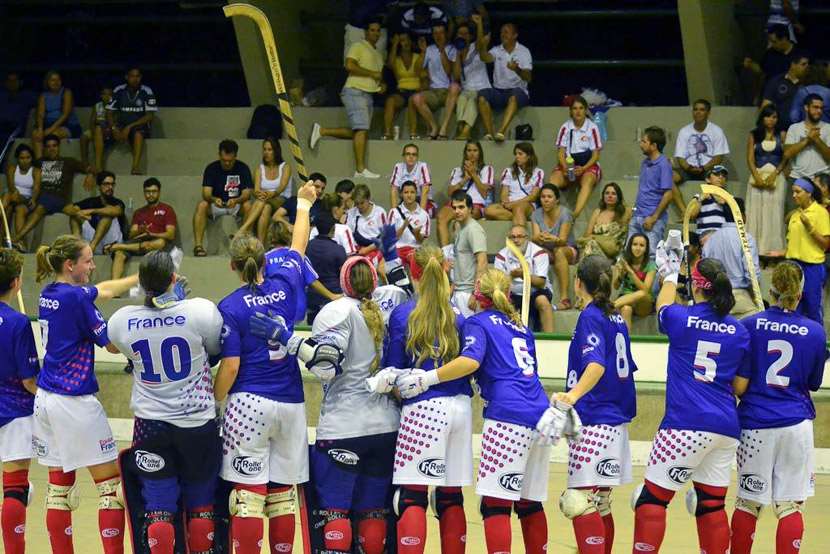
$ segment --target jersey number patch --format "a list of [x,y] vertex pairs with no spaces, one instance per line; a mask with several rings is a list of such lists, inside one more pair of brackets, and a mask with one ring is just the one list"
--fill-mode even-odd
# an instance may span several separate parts
[[[187,340],[177,336],[166,337],[161,343],[159,356],[164,374],[169,381],[177,381],[187,378],[191,370],[191,352]],[[155,371],[153,354],[150,349],[149,339],[142,339],[130,345],[133,352],[141,357],[142,365],[141,380],[148,383],[162,383],[162,376]]]
[[767,347],[768,354],[779,354],[779,356],[769,367],[766,374],[766,382],[768,386],[778,388],[786,388],[789,384],[791,378],[778,374],[789,365],[793,357],[793,347],[788,341],[782,340],[769,340]]
[[717,363],[713,356],[717,356],[721,350],[721,344],[712,341],[698,340],[694,363],[694,376],[696,380],[708,383],[714,382],[716,377]]
[[514,337],[511,342],[515,359],[524,376],[534,375],[536,367],[534,357],[530,354],[526,339],[517,337]]

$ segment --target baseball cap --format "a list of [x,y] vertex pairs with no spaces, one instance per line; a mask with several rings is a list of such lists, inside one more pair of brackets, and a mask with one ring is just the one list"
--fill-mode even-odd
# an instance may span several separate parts
[[723,165],[719,164],[714,166],[707,172],[707,176],[710,175],[715,174],[719,175],[728,176],[728,169]]

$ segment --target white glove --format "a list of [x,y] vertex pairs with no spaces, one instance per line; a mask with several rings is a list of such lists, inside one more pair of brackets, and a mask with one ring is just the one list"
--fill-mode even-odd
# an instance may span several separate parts
[[563,434],[569,445],[580,441],[582,436],[582,423],[578,413],[572,406],[571,409],[567,412],[568,420],[563,431]]
[[539,433],[539,443],[545,446],[551,446],[557,444],[561,438],[568,421],[568,417],[567,412],[571,410],[571,406],[562,402],[555,400],[544,412],[537,423],[536,428]]
[[393,367],[388,367],[379,371],[374,375],[366,379],[367,389],[371,392],[379,394],[383,394],[391,392],[394,387],[399,376],[405,373],[407,370],[400,369]]
[[417,368],[413,368],[397,378],[395,385],[404,399],[412,398],[417,396],[428,390],[430,386],[434,385],[440,382],[436,370],[425,371]]
[[655,256],[655,262],[658,267],[658,273],[664,282],[672,282],[676,284],[679,276],[682,260],[684,254],[682,244],[678,245],[675,237],[670,235],[676,231],[671,231],[669,238],[665,241],[661,240],[656,247]]

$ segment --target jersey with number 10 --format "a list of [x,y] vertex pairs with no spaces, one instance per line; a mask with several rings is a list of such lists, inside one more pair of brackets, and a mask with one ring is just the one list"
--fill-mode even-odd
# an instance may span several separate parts
[[659,312],[659,328],[669,338],[665,416],[659,428],[710,432],[739,439],[740,431],[732,382],[739,368],[749,364],[749,334],[735,317],[718,315],[707,301],[690,306],[672,305],[662,307]]
[[571,390],[577,383],[590,363],[596,363],[605,368],[602,376],[593,389],[582,397],[575,405],[584,425],[618,425],[632,421],[636,413],[636,396],[633,375],[637,368],[630,351],[630,342],[626,324],[619,314],[605,315],[594,303],[589,303],[579,317],[569,349],[568,368],[566,390]]
[[795,313],[774,307],[742,320],[751,337],[751,366],[740,369],[738,374],[751,382],[737,407],[742,429],[757,429],[785,427],[797,424],[806,419],[815,419],[816,413],[809,391],[817,391],[821,385],[827,353],[825,330],[819,323]]

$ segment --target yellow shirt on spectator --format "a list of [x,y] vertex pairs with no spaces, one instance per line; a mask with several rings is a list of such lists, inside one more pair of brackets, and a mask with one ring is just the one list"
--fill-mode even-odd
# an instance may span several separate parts
[[406,67],[402,57],[398,56],[395,60],[393,66],[393,72],[396,78],[398,89],[404,91],[415,91],[419,90],[420,86],[421,61],[422,57],[420,53],[412,53],[412,63],[410,68]]
[[[383,67],[383,59],[381,53],[365,39],[351,45],[347,53],[346,57],[355,60],[360,67],[367,70],[381,72]],[[355,76],[350,74],[346,80],[345,87],[352,88],[370,93],[375,93],[380,91],[380,83],[371,77],[361,76]]]
[[[808,263],[823,263],[825,259],[825,253],[818,244],[810,235],[800,218],[801,210],[796,210],[792,215],[789,221],[788,227],[786,257]],[[809,207],[803,210],[809,219],[813,230],[823,236],[830,236],[830,215],[826,209],[817,202],[813,202]]]

